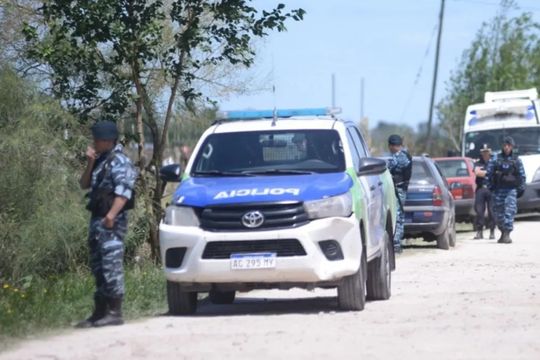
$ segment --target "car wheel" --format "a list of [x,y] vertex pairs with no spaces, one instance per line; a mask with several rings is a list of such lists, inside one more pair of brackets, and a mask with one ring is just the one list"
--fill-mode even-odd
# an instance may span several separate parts
[[231,304],[234,302],[236,293],[235,291],[223,291],[211,290],[209,293],[209,300],[214,304],[218,304],[222,305],[227,304]]
[[449,244],[451,247],[455,247],[456,243],[456,225],[455,218],[450,227],[449,238]]
[[389,236],[387,232],[385,232],[382,241],[381,256],[368,263],[367,284],[367,298],[370,300],[386,300],[390,298],[391,294],[391,276],[389,240]]
[[180,286],[181,285],[175,282],[167,281],[167,297],[169,309],[169,314],[174,315],[187,315],[195,313],[197,308],[197,292],[190,292],[182,291]]
[[366,275],[367,269],[365,249],[363,249],[360,267],[355,274],[345,277],[342,282],[338,287],[338,302],[340,309],[348,311],[359,311],[364,310],[366,298]]
[[450,235],[450,230],[448,226],[447,226],[443,233],[437,236],[437,247],[440,249],[447,250],[449,249],[449,245],[450,239],[449,241]]

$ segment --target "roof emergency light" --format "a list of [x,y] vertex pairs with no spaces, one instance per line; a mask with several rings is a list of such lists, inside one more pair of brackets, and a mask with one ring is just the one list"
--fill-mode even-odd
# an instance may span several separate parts
[[217,113],[217,119],[222,120],[247,120],[264,119],[266,118],[271,119],[275,117],[278,118],[285,118],[299,116],[329,116],[339,114],[342,110],[339,108],[304,108],[302,109],[287,109],[265,110],[255,110],[233,111],[223,111]]
[[515,100],[520,100],[518,99],[527,100],[534,100],[538,99],[538,93],[536,88],[532,88],[525,90],[504,91],[496,92],[486,92],[485,95],[484,100],[486,103],[495,102],[499,102]]

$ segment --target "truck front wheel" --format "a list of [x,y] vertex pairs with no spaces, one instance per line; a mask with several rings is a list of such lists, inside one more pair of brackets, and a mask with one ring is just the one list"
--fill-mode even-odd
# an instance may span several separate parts
[[180,284],[175,282],[167,281],[167,297],[169,309],[169,314],[174,315],[184,315],[195,314],[197,307],[197,292],[190,292],[182,291]]
[[390,256],[389,246],[390,246],[389,236],[387,232],[385,232],[381,244],[381,256],[371,261],[368,265],[367,288],[367,297],[371,300],[386,300],[390,298],[391,294],[391,279]]
[[344,278],[342,282],[338,287],[338,302],[340,309],[348,311],[359,311],[364,310],[366,298],[366,275],[367,269],[365,249],[363,249],[360,267],[356,273]]

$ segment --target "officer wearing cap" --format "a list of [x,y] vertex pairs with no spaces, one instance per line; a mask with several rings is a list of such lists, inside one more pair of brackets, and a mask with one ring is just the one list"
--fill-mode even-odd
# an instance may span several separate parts
[[[495,228],[495,219],[492,210],[492,195],[489,189],[486,177],[486,172],[487,166],[491,158],[491,150],[486,143],[480,150],[481,159],[474,164],[474,172],[476,176],[476,189],[474,207],[476,213],[475,226],[477,232],[473,239],[483,239],[483,231],[484,227],[489,228],[490,232],[489,238],[494,240],[495,236],[494,230]],[[484,217],[487,209],[488,217]]]
[[513,151],[515,144],[514,138],[507,136],[503,140],[502,150],[495,160],[489,161],[486,176],[489,186],[492,191],[494,203],[493,208],[499,229],[501,230],[501,236],[497,243],[511,243],[510,233],[513,229],[513,225],[514,217],[517,212],[517,198],[523,195],[525,184],[525,171],[521,160]]
[[137,175],[135,168],[130,160],[123,152],[122,145],[117,144],[118,131],[115,123],[108,121],[99,121],[92,128],[94,146],[88,146],[86,153],[87,159],[87,165],[80,179],[80,185],[82,189],[90,189],[89,196],[90,200],[87,208],[91,213],[88,242],[90,250],[90,264],[92,273],[95,278],[96,288],[94,295],[94,311],[90,317],[75,326],[82,328],[93,326],[122,325],[123,321],[121,308],[124,292],[124,280],[123,267],[124,239],[127,229],[127,210],[133,208],[134,186]]
[[393,134],[388,139],[388,146],[391,156],[387,164],[389,170],[392,176],[398,201],[398,205],[396,223],[396,228],[394,236],[394,251],[399,254],[402,250],[401,243],[403,237],[404,231],[405,215],[403,207],[406,199],[406,194],[412,171],[412,158],[403,148],[403,143],[402,139],[399,135]]

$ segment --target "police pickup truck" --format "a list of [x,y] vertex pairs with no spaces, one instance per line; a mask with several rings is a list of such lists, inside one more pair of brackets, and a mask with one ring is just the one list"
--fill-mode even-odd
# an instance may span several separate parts
[[160,244],[166,279],[169,312],[176,315],[195,313],[197,306],[198,292],[208,292],[211,303],[226,304],[234,302],[236,292],[256,289],[337,288],[339,307],[344,310],[363,310],[366,299],[385,300],[391,296],[391,272],[395,267],[392,237],[395,230],[397,202],[392,181],[384,160],[372,158],[361,134],[353,123],[338,119],[330,108],[228,112],[204,133],[195,148],[181,179],[179,165],[167,165],[160,170],[164,181],[181,181],[160,225]]

